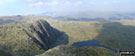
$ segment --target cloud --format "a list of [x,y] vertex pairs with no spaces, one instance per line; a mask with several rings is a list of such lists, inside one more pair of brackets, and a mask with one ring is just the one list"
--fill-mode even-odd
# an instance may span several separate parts
[[38,0],[36,0],[25,0],[28,2],[34,2]]
[[40,6],[40,7],[44,5],[44,2],[40,1],[35,3],[30,3],[29,6],[31,7]]
[[11,2],[16,2],[18,0],[0,0],[0,3],[4,3]]
[[64,7],[69,6],[73,7],[71,6],[78,6],[82,4],[83,2],[79,0],[79,1],[72,2],[71,0],[25,0],[30,3],[29,5],[30,7],[37,6],[43,6],[54,7],[52,6],[58,7],[63,6]]
[[33,0],[27,0],[25,1],[31,2],[35,1]]
[[120,3],[120,1],[118,0],[114,0],[110,1],[105,1],[104,0],[103,5],[111,5]]
[[44,3],[40,1],[34,4],[37,6],[42,6]]
[[11,3],[18,1],[16,0],[0,0],[0,5]]
[[83,4],[83,2],[82,1],[78,1],[72,4],[75,6],[79,6]]
[[57,1],[54,1],[50,2],[45,2],[45,5],[50,6],[55,6],[59,5],[59,2]]

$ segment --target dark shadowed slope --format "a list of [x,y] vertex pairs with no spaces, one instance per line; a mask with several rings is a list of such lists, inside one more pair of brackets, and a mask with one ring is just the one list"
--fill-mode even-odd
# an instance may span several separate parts
[[0,56],[12,56],[10,53],[6,52],[0,50]]
[[107,22],[109,23],[104,23],[103,25],[103,29],[101,30],[99,35],[95,38],[98,38],[96,39],[100,41],[99,42],[103,45],[113,48],[120,50],[135,50],[135,26],[133,26],[123,25],[117,22]]

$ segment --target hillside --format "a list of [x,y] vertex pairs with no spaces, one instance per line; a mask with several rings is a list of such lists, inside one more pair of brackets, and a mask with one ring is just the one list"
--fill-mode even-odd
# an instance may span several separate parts
[[5,24],[0,25],[0,50],[3,50],[5,52],[10,52],[13,56],[17,55],[26,56],[30,56],[39,54],[45,51],[58,45],[60,45],[67,44],[68,42],[68,37],[65,33],[58,30],[50,26],[50,24],[44,20],[27,20],[29,21],[17,22],[13,23]]
[[59,46],[57,47],[56,47],[47,51],[44,53],[40,55],[36,55],[39,56],[117,56],[117,54],[111,51],[104,48],[98,47],[81,47],[81,48],[69,46]]
[[118,50],[135,50],[135,44],[134,46],[135,40],[134,42],[135,38],[135,21],[133,20],[117,20],[115,21],[50,21],[49,23],[57,29],[58,29],[65,32],[69,35],[69,44],[74,44],[72,43],[88,40],[97,39],[101,44],[106,46],[109,47],[114,48]]

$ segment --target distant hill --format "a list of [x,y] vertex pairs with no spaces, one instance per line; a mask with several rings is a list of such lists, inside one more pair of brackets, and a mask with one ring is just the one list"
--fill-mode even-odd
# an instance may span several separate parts
[[62,12],[64,13],[60,12],[62,13],[52,12],[41,13],[40,15],[45,16],[50,16],[56,18],[54,19],[62,20],[75,21],[102,21],[115,20],[135,20],[135,13],[133,12],[91,12],[91,10],[88,14],[88,12],[79,12],[81,13],[75,12],[64,12],[66,13]]

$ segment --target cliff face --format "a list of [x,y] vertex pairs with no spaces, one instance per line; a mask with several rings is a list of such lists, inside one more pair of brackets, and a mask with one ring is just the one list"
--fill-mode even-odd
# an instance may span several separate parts
[[107,49],[99,47],[81,47],[81,48],[69,46],[66,46],[62,45],[64,46],[59,46],[52,49],[50,49],[44,53],[42,54],[36,56],[117,56],[117,54]]
[[63,32],[59,31],[56,29],[50,26],[51,25],[44,20],[31,20],[33,21],[29,20],[31,21],[22,22],[7,24],[0,25],[0,50],[5,50],[3,51],[12,52],[10,53],[14,55],[17,54],[15,55],[27,56],[36,55],[41,53],[45,51],[58,45],[60,45],[67,44],[68,42],[68,36]]

